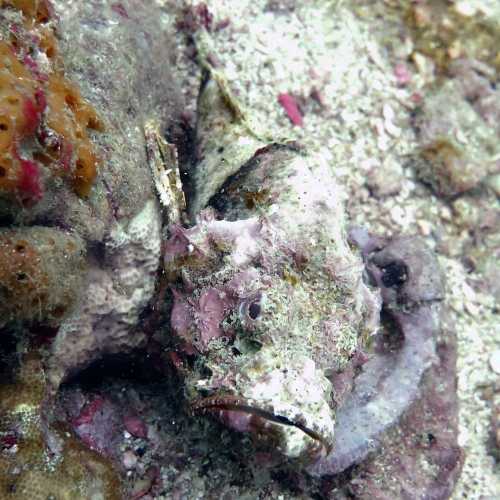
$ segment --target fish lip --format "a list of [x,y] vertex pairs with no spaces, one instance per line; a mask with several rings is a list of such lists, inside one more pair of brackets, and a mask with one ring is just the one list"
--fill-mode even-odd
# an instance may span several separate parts
[[283,415],[278,415],[269,410],[259,406],[255,401],[232,395],[215,395],[199,399],[191,403],[190,407],[192,415],[200,415],[204,416],[209,415],[217,416],[217,413],[228,411],[239,412],[247,414],[263,420],[267,423],[295,427],[311,438],[315,442],[319,445],[318,453],[328,455],[331,451],[332,445],[325,437],[298,421],[295,421]]

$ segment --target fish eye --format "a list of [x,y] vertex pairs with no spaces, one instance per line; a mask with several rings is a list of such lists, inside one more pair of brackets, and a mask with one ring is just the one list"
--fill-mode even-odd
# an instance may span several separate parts
[[261,312],[261,307],[260,302],[255,302],[251,303],[248,309],[248,313],[249,317],[253,320],[256,320],[259,316]]

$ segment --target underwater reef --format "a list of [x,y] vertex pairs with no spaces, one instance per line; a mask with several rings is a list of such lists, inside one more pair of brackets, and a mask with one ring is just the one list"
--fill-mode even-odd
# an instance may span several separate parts
[[[435,252],[421,236],[385,233],[349,223],[343,186],[327,160],[303,142],[268,132],[234,91],[210,43],[210,34],[227,28],[229,20],[215,21],[208,5],[181,2],[0,0],[0,450],[0,499],[308,498],[430,498],[451,499],[465,455],[458,442],[457,343],[453,315],[446,301],[445,277]],[[447,82],[433,87],[410,117],[420,145],[410,160],[417,179],[451,203],[483,185],[496,174],[498,129],[476,126],[479,120],[492,120],[480,98],[471,101],[471,69],[446,59]],[[303,127],[301,100],[279,91],[277,101],[293,126]],[[197,86],[182,88],[178,73],[180,39],[187,46]],[[291,8],[270,2],[265,8],[281,16]],[[413,17],[405,19],[418,34],[422,28]]]

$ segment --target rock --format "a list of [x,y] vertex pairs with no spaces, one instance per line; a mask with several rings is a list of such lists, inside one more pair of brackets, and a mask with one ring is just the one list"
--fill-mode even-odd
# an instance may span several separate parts
[[124,453],[122,457],[122,462],[124,466],[127,470],[134,469],[137,463],[137,456],[131,451],[129,450],[125,452]]
[[366,183],[371,192],[376,198],[380,198],[396,194],[401,190],[402,180],[402,169],[400,165],[394,164],[387,165],[389,164],[384,163],[378,167],[372,168],[369,172],[367,178]]
[[148,430],[145,423],[138,417],[129,415],[124,418],[124,424],[126,429],[132,436],[140,438],[147,438]]
[[474,188],[499,167],[498,162],[500,148],[496,130],[487,124],[467,100],[458,81],[450,80],[424,98],[421,110],[415,122],[421,146],[420,159],[416,164],[417,175],[425,182],[430,184],[437,193],[446,197],[456,196]]
[[[111,213],[101,218],[97,209],[82,222],[78,214],[72,215],[71,222],[74,227],[81,227],[92,250],[89,256],[90,263],[79,306],[63,324],[53,345],[49,376],[54,389],[63,380],[106,353],[126,352],[139,346],[145,339],[143,333],[135,328],[140,314],[152,296],[159,266],[161,227],[160,208],[153,190],[144,137],[144,122],[151,118],[167,126],[176,108],[176,90],[167,64],[158,64],[158,61],[168,61],[172,53],[167,31],[162,27],[169,16],[158,7],[130,0],[120,2],[120,9],[92,2],[77,2],[54,1],[54,10],[58,17],[61,36],[61,55],[65,60],[66,73],[80,85],[82,95],[98,109],[106,125],[106,133],[94,138],[106,161],[96,179],[95,194],[100,192]],[[100,233],[92,234],[92,228],[102,224]]]
[[[166,28],[172,19],[157,3],[128,0],[113,2],[46,0],[0,2],[2,98],[0,192],[0,324],[9,321],[18,332],[19,351],[30,348],[27,323],[61,325],[51,345],[43,351],[44,360],[36,375],[44,381],[37,394],[36,405],[29,401],[31,423],[37,430],[26,444],[26,454],[0,463],[0,498],[5,498],[14,491],[17,498],[111,498],[122,497],[111,462],[72,437],[57,439],[68,447],[46,450],[57,430],[53,422],[54,396],[64,380],[109,353],[127,353],[145,341],[145,335],[139,326],[139,318],[153,295],[160,262],[162,217],[146,152],[145,121],[157,121],[163,130],[172,123],[178,98],[171,75],[172,38]],[[111,403],[95,398],[75,416],[74,429],[87,446],[106,453],[119,433]],[[0,412],[0,435],[4,434],[3,426],[24,425],[15,398],[2,397]],[[6,115],[4,86],[15,101]],[[20,475],[11,472],[29,462],[36,468]],[[32,380],[19,389],[31,391]],[[16,40],[16,51],[13,46],[4,40]],[[6,428],[8,436],[17,429]]]

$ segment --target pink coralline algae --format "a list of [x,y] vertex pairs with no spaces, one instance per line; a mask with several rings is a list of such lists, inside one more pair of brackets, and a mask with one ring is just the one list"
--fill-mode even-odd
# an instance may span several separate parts
[[21,166],[21,174],[19,182],[19,190],[21,191],[23,198],[30,202],[34,202],[40,200],[43,192],[40,177],[40,173],[38,165],[34,162],[29,160],[19,159]]
[[395,65],[394,70],[394,74],[396,78],[397,83],[401,86],[405,86],[410,83],[411,79],[411,74],[406,64],[405,64],[401,62]]
[[70,419],[71,425],[76,435],[90,448],[99,452],[108,457],[115,457],[117,453],[116,447],[116,443],[122,428],[116,406],[111,400],[100,395],[91,395],[85,403],[78,414],[74,418]]
[[111,9],[122,17],[128,19],[129,19],[129,16],[126,9],[123,4],[119,2],[116,2],[111,5]]
[[285,111],[292,124],[299,126],[303,126],[303,119],[302,114],[298,106],[296,99],[291,94],[285,93],[281,93],[278,97],[278,101]]
[[36,130],[40,123],[41,115],[45,109],[46,105],[46,100],[44,92],[39,88],[35,93],[36,102],[29,98],[26,98],[24,102],[24,107],[23,109],[26,122],[25,127],[25,133],[29,135],[35,133]]
[[133,436],[139,438],[143,438],[143,439],[147,437],[147,427],[143,420],[137,416],[133,415],[127,415],[124,419],[124,425],[126,430]]

